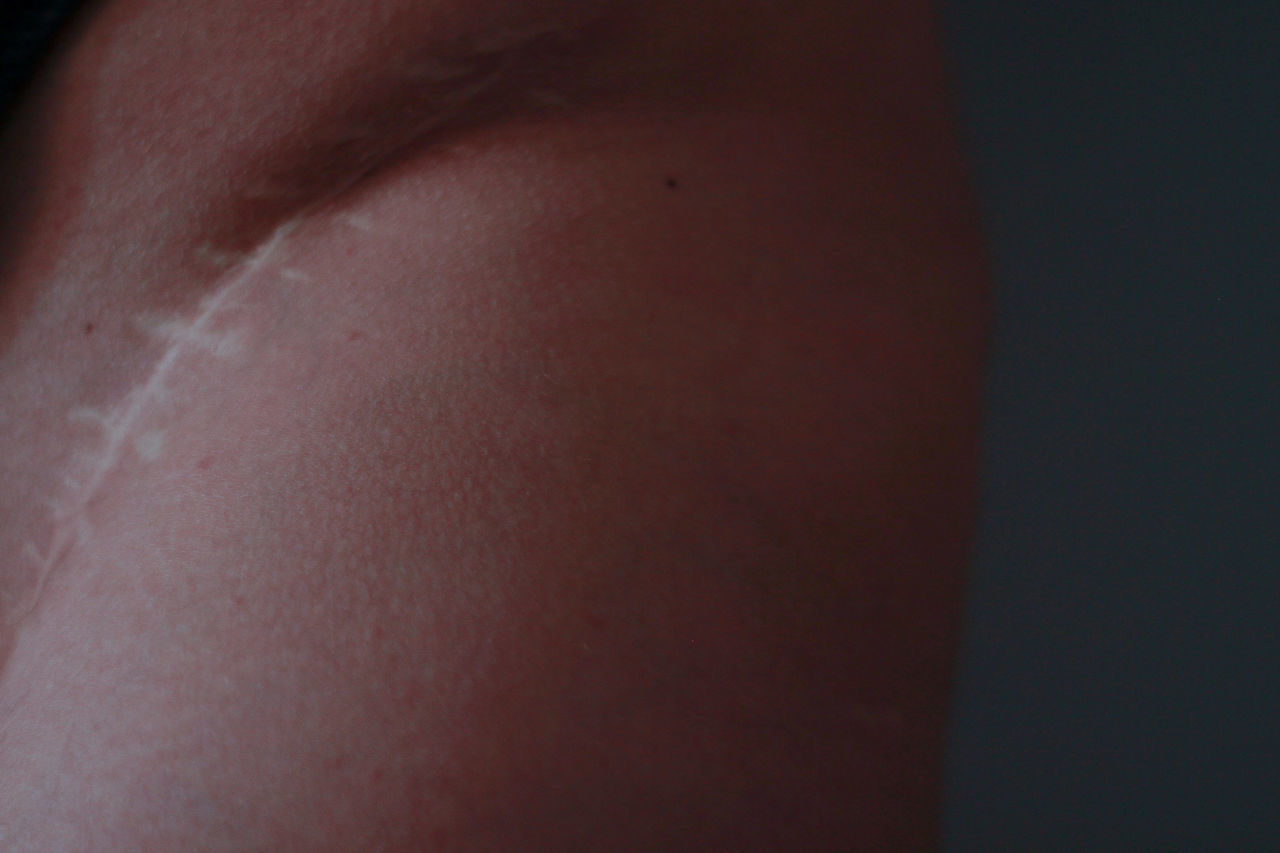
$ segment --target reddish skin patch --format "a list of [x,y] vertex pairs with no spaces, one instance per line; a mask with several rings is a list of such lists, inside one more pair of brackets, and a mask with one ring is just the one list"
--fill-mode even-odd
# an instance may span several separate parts
[[95,324],[91,322],[85,324],[84,331],[86,335],[92,334],[95,330]]
[[197,464],[197,469],[203,471],[207,471],[211,469],[215,463],[215,460],[213,456],[204,456]]
[[365,336],[363,332],[356,330],[354,330],[347,333],[347,342],[355,342],[363,339]]

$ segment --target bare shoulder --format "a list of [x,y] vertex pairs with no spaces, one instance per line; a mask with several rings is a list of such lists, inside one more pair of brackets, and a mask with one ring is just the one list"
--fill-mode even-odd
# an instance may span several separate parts
[[7,150],[43,150],[40,170],[14,178],[0,301],[0,546],[6,640],[0,695],[0,825],[18,849],[189,847],[300,849],[906,849],[933,843],[940,747],[976,483],[978,393],[986,322],[985,273],[928,9],[918,3],[353,2],[177,4],[120,0],[90,16],[6,138]]

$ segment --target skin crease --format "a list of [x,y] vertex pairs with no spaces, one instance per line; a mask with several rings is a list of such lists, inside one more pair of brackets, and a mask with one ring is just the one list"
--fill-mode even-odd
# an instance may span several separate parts
[[174,3],[112,0],[90,8],[37,81],[0,143],[0,578],[4,623],[0,685],[0,839],[5,850],[895,850],[935,848],[942,736],[976,496],[978,401],[987,323],[987,274],[947,102],[931,10],[923,3],[368,1]]

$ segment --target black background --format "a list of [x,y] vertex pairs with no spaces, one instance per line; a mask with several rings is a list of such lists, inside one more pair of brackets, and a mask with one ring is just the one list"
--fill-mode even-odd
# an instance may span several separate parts
[[1011,0],[947,0],[944,10],[961,112],[997,270],[997,325],[987,390],[983,503],[946,776],[945,851],[1280,851],[1280,292],[1280,2],[1015,2]]

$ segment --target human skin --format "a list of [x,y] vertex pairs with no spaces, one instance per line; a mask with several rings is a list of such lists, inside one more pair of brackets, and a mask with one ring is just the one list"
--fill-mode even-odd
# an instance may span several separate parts
[[987,318],[987,278],[929,9],[924,3],[320,0],[295,4],[110,0],[89,10],[30,91],[3,137],[0,241],[0,836],[5,850],[903,850],[935,847],[942,737],[976,497],[978,402]]

